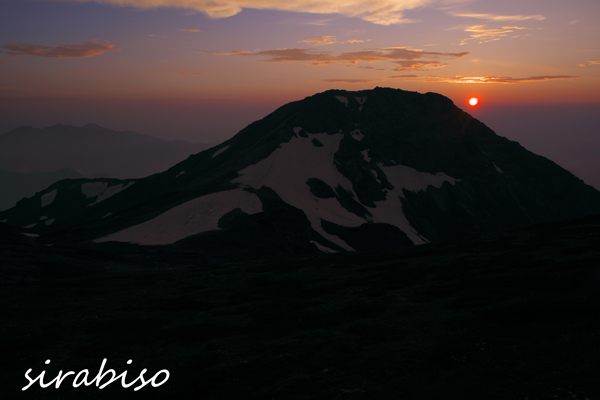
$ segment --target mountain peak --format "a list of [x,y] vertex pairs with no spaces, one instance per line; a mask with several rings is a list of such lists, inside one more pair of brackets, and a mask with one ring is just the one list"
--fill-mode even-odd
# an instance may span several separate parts
[[[53,189],[53,203],[35,198],[0,217],[26,227],[42,214],[62,223],[69,240],[114,241],[154,245],[190,243],[210,252],[242,246],[248,254],[258,252],[305,254],[318,251],[331,252],[373,249],[447,240],[460,235],[497,230],[600,212],[600,193],[549,160],[531,153],[518,144],[500,136],[453,104],[450,99],[435,93],[421,93],[378,87],[362,91],[329,90],[283,106],[259,121],[252,123],[226,142],[192,156],[164,172],[137,180],[134,185],[117,181],[79,183]],[[82,200],[81,193],[90,193],[90,186],[102,191],[103,201]],[[75,201],[81,201],[80,211],[72,212]],[[61,210],[69,210],[69,219],[60,217]]]

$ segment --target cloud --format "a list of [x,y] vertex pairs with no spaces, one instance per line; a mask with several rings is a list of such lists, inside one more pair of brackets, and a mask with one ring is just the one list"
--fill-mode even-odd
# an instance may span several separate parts
[[201,71],[189,72],[185,71],[181,71],[181,74],[184,75],[203,75],[207,73]]
[[118,51],[110,42],[95,40],[86,42],[80,45],[63,45],[54,47],[29,44],[25,43],[7,43],[2,47],[8,50],[10,55],[28,55],[49,58],[82,58],[98,56],[108,51]]
[[212,18],[225,18],[233,16],[245,9],[273,10],[318,14],[341,14],[347,17],[355,17],[375,24],[386,25],[407,23],[416,21],[404,17],[404,12],[434,3],[436,0],[354,0],[332,1],[297,0],[173,0],[68,0],[81,3],[92,2],[121,6],[129,6],[141,9],[152,9],[160,7],[171,7],[199,11]]
[[[517,26],[506,26],[499,28],[485,28],[486,25],[476,25],[465,29],[465,32],[473,32],[468,39],[464,39],[460,44],[462,45],[467,43],[467,41],[473,40],[477,40],[481,43],[485,43],[502,39],[500,38],[506,37],[515,30],[523,30],[528,28]],[[513,36],[514,38],[519,36]]]
[[439,61],[393,61],[393,63],[399,64],[402,66],[392,69],[395,71],[416,70],[414,71],[429,71],[425,68],[440,68],[450,65]]
[[387,79],[405,79],[418,78],[418,76],[416,75],[399,75],[395,76],[391,76],[386,78]]
[[197,32],[201,32],[201,30],[197,29],[187,29],[183,28],[185,29],[178,29],[178,31],[187,32],[192,32],[196,33]]
[[364,43],[364,40],[350,39],[352,40],[347,40],[346,43],[352,43],[350,44],[359,43]]
[[[377,70],[382,71],[386,69],[380,68],[376,68],[372,66],[356,66],[357,68],[362,69]],[[352,65],[347,65],[350,66],[354,66]]]
[[332,79],[326,79],[322,80],[319,80],[323,82],[334,83],[344,83],[351,84],[368,83],[381,81],[384,79]]
[[306,43],[308,44],[317,46],[318,45],[325,45],[338,43],[342,43],[344,42],[339,42],[337,41],[335,36],[322,36],[318,37],[314,37],[300,41],[297,42],[300,43]]
[[202,51],[196,51],[196,53],[201,53],[215,55],[248,55],[252,54],[252,52],[244,50],[237,50],[228,52],[218,51],[204,51],[200,50]]
[[11,56],[8,56],[8,58],[4,60],[0,61],[0,65],[8,62],[15,57]]
[[544,20],[546,17],[542,15],[500,15],[480,13],[465,13],[451,12],[450,15],[458,17],[464,17],[480,19],[498,21],[520,21],[533,19],[538,20]]
[[590,65],[600,65],[600,61],[588,61],[587,63],[579,64],[580,67],[584,67]]
[[401,76],[391,76],[386,78],[389,79],[401,78],[410,79],[415,79],[424,82],[434,82],[457,83],[470,83],[483,84],[487,83],[510,84],[559,80],[563,80],[579,78],[578,76],[534,76],[526,78],[516,78],[500,76],[455,77],[453,78],[447,78],[429,75],[429,76],[418,77],[414,75],[403,75]]
[[361,62],[396,61],[404,60],[409,61],[425,59],[450,58],[461,58],[472,53],[469,52],[451,53],[431,52],[427,52],[416,49],[408,49],[401,47],[390,47],[386,48],[366,49],[358,51],[335,54],[331,52],[312,49],[294,48],[289,48],[251,52],[247,51],[222,52],[220,51],[197,51],[200,53],[204,53],[216,55],[231,55],[256,56],[264,58],[266,62],[304,62],[310,65],[328,65],[337,63],[348,64],[357,64]]

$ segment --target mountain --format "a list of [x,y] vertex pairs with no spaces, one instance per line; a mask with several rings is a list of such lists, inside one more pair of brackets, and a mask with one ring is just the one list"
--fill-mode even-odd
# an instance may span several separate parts
[[52,172],[39,172],[25,173],[6,171],[0,171],[0,210],[5,210],[14,206],[20,199],[33,196],[36,192],[41,191],[49,186],[53,183],[63,179],[68,179],[87,178],[82,172],[70,168],[66,168]]
[[[133,181],[68,180],[60,182],[0,214],[0,219],[12,225],[37,230],[40,243],[117,242],[157,245],[174,244],[230,258],[258,257],[403,247],[451,239],[463,235],[494,231],[543,222],[573,218],[600,212],[600,193],[548,159],[535,155],[516,143],[497,135],[482,123],[458,108],[446,97],[433,93],[420,94],[386,87],[355,92],[331,90],[285,105],[263,119],[253,123],[222,144],[194,155],[161,173]],[[53,225],[40,222],[53,219]]]
[[27,127],[16,128],[0,136],[0,170],[26,173],[37,172],[52,172],[67,168],[77,169],[85,175],[90,177],[139,178],[162,171],[193,154],[210,147],[205,144],[193,144],[183,141],[167,141],[129,131],[115,131],[92,124],[79,127],[64,125],[56,125],[42,129]]

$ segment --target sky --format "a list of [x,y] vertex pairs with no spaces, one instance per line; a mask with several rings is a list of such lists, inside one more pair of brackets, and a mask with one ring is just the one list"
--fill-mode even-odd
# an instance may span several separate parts
[[[260,119],[282,105],[332,88],[352,90],[368,89],[378,86],[443,94],[502,135],[518,141],[536,153],[549,157],[600,189],[599,133],[600,119],[600,0],[347,0],[323,2],[305,0],[4,0],[0,1],[0,134],[24,124],[41,128],[58,123],[78,125],[93,123],[115,129],[127,129],[167,139],[183,139],[191,142],[220,143],[256,119]],[[479,105],[471,108],[466,101],[473,96],[480,97]]]

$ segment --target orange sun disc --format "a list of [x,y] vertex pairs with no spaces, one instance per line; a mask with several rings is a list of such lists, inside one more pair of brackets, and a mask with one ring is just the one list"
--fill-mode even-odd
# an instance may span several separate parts
[[476,106],[478,104],[479,100],[478,98],[474,97],[469,99],[469,104],[472,106]]

